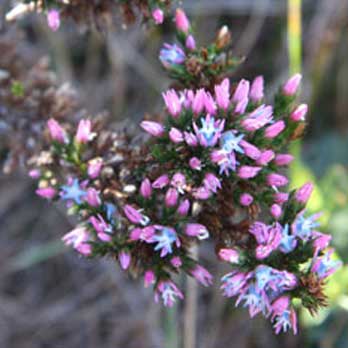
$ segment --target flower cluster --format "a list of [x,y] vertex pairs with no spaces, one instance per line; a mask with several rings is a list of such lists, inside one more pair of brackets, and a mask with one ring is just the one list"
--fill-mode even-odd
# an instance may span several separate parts
[[35,0],[31,1],[18,1],[17,5],[6,15],[6,19],[10,21],[14,20],[30,12],[35,11],[39,13],[45,13],[49,27],[54,31],[58,30],[61,24],[61,18],[70,18],[80,24],[93,24],[98,29],[110,26],[121,15],[123,19],[123,23],[127,25],[131,24],[136,21],[137,17],[143,18],[145,20],[151,20],[156,24],[161,24],[164,20],[164,15],[170,5],[171,0],[133,0],[129,1],[121,0],[91,0],[87,1],[81,0],[53,0],[48,2],[40,0]]
[[177,36],[179,44],[164,44],[160,52],[159,58],[163,66],[169,74],[171,78],[185,87],[197,88],[204,87],[210,89],[224,77],[229,76],[241,62],[241,59],[232,56],[231,49],[231,34],[227,26],[223,26],[219,31],[213,43],[206,47],[198,47],[190,22],[182,9],[177,9],[175,17]]

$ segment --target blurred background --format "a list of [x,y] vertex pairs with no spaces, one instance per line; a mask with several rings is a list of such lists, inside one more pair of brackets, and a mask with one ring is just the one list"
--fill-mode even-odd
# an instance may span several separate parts
[[[70,249],[63,246],[59,238],[74,226],[63,210],[36,197],[34,184],[27,179],[24,172],[9,176],[0,174],[0,347],[9,348],[95,348],[99,347],[150,348],[178,348],[184,345],[183,323],[191,321],[181,304],[168,312],[153,303],[152,292],[143,288],[142,282],[127,278],[111,260],[90,261],[80,258]],[[301,69],[303,76],[302,100],[310,105],[309,125],[303,141],[290,149],[301,156],[289,170],[293,186],[298,186],[309,180],[314,180],[317,193],[311,198],[309,210],[323,210],[323,230],[333,234],[333,243],[345,263],[348,259],[348,0],[301,0],[289,0],[290,5],[284,0],[185,0],[182,5],[192,19],[200,44],[207,44],[213,39],[218,28],[225,24],[232,30],[234,54],[247,57],[245,63],[240,66],[233,79],[250,78],[264,74],[269,97],[291,73]],[[3,19],[11,1],[0,0],[0,36],[19,27],[24,33],[13,45],[24,54],[26,61],[34,63],[39,57],[47,56],[61,83],[69,81],[81,95],[81,103],[90,114],[103,110],[110,112],[113,120],[134,125],[147,113],[160,111],[162,107],[160,92],[168,86],[170,81],[162,70],[157,58],[161,43],[174,41],[173,26],[169,20],[162,28],[145,28],[140,22],[126,30],[120,26],[107,33],[78,31],[74,23],[66,22],[56,34],[50,31],[43,16],[31,15],[14,24],[6,24]],[[234,308],[233,301],[223,299],[217,285],[208,289],[198,288],[197,348],[296,348],[348,348],[348,269],[345,267],[331,279],[327,289],[331,304],[314,318],[300,311],[300,332],[298,336],[286,335],[274,336],[269,323],[260,317],[250,321],[246,310]],[[204,264],[219,278],[226,270],[223,265],[217,265],[212,250],[204,245],[199,252]],[[301,5],[302,21],[302,33],[297,30],[296,5]]]

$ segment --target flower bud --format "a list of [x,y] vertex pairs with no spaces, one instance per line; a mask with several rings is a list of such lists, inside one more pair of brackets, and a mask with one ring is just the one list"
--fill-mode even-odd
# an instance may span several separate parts
[[163,125],[157,122],[149,121],[142,121],[140,125],[145,131],[155,137],[159,137],[163,135],[164,131],[164,129]]
[[209,237],[209,233],[206,227],[203,225],[195,223],[191,223],[186,225],[185,234],[191,237],[196,237],[201,240],[206,239]]
[[88,204],[93,207],[97,207],[101,205],[101,200],[99,194],[99,193],[96,189],[92,188],[88,188],[86,197],[85,198]]
[[160,24],[162,24],[164,20],[164,14],[162,10],[160,8],[156,8],[156,9],[152,11],[152,17],[154,21],[157,25]]
[[60,143],[66,143],[67,141],[67,136],[65,131],[56,120],[51,118],[51,119],[48,120],[47,124],[50,134],[51,138],[56,141]]
[[290,118],[292,121],[296,122],[305,121],[305,117],[307,113],[308,109],[308,105],[306,104],[301,104],[291,113]]
[[185,200],[181,202],[177,210],[177,213],[182,216],[186,216],[187,215],[190,208],[190,201],[187,199],[185,199]]
[[271,207],[270,211],[272,216],[276,219],[279,219],[282,214],[282,208],[277,204],[273,204]]
[[190,49],[188,50],[192,51],[196,49],[196,43],[194,37],[191,35],[189,35],[186,39],[185,45],[187,49]]
[[201,163],[200,159],[199,159],[196,157],[192,157],[189,161],[189,165],[191,169],[200,171],[201,169]]
[[285,166],[289,164],[294,160],[294,156],[290,154],[277,154],[275,158],[275,164],[279,166]]
[[249,81],[242,79],[239,83],[234,93],[232,100],[232,102],[237,103],[243,100],[248,98],[249,93],[250,85]]
[[156,279],[155,274],[152,270],[147,270],[144,275],[144,286],[147,288],[149,285],[154,284]]
[[172,266],[176,268],[180,268],[182,265],[182,261],[180,257],[178,256],[173,257],[170,261],[170,262],[172,265]]
[[278,136],[285,128],[285,122],[282,120],[280,120],[269,126],[265,129],[265,138],[270,139],[272,139]]
[[152,193],[152,188],[150,180],[147,178],[145,178],[142,182],[140,188],[140,194],[146,199],[150,198]]
[[247,179],[254,178],[259,172],[262,168],[261,167],[245,166],[241,166],[238,171],[238,176],[243,179]]
[[152,183],[152,187],[156,189],[161,189],[168,185],[169,183],[169,179],[168,175],[164,174],[159,177]]
[[240,254],[237,250],[233,249],[223,248],[224,249],[220,249],[218,254],[221,259],[228,262],[233,263],[238,263]]
[[267,184],[270,186],[280,187],[285,186],[288,184],[288,178],[280,174],[274,173],[270,173],[272,174],[267,175]]
[[271,150],[265,150],[261,155],[256,162],[259,165],[265,166],[274,159],[275,155],[275,153]]
[[244,194],[241,194],[239,201],[242,206],[250,206],[252,203],[254,199],[253,196],[247,193],[242,193]]
[[174,127],[172,127],[169,133],[169,137],[172,142],[175,143],[179,143],[183,141],[184,140],[183,133],[181,131]]
[[314,187],[312,183],[310,182],[309,182],[305,184],[300,188],[296,191],[295,195],[295,199],[298,203],[302,204],[306,204],[310,197],[313,191]]
[[253,80],[250,91],[250,98],[254,103],[258,103],[259,102],[263,99],[264,95],[264,80],[262,76],[258,76]]
[[185,13],[182,9],[178,8],[176,11],[175,17],[175,21],[177,30],[187,34],[190,28],[190,23]]
[[283,94],[286,96],[294,96],[297,92],[302,78],[301,74],[298,73],[294,75],[283,85],[282,90]]
[[165,198],[165,203],[167,207],[172,207],[176,206],[178,199],[178,191],[174,188],[169,188],[167,191]]
[[57,192],[54,188],[50,187],[45,187],[47,188],[40,188],[35,191],[38,196],[48,199],[52,199],[56,196]]
[[33,169],[29,171],[28,174],[32,179],[36,179],[40,178],[41,174],[41,171],[38,169]]
[[131,256],[129,252],[123,251],[122,250],[119,254],[119,260],[121,267],[123,270],[127,270],[129,268],[131,260]]
[[87,171],[88,175],[91,179],[96,179],[100,174],[103,164],[103,160],[100,158],[97,158],[90,160],[88,163]]
[[86,143],[92,139],[93,138],[93,134],[91,131],[91,127],[92,125],[90,120],[85,120],[81,119],[79,123],[75,138],[77,142],[82,144]]
[[52,31],[56,31],[59,29],[60,25],[60,15],[59,11],[55,9],[52,9],[48,11],[47,16],[47,21],[48,25]]

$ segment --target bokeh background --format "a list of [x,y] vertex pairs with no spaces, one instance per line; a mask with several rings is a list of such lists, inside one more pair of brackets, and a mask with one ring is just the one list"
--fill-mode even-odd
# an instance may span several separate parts
[[[59,238],[73,226],[63,210],[35,197],[33,184],[19,171],[11,176],[0,174],[0,347],[9,348],[119,348],[178,348],[183,346],[185,332],[183,326],[191,321],[181,304],[168,312],[153,303],[152,292],[143,288],[142,282],[126,277],[111,260],[87,260],[80,258],[70,249],[63,246]],[[309,210],[323,210],[323,230],[331,233],[339,255],[346,264],[348,257],[348,0],[302,0],[302,33],[298,35],[287,30],[296,24],[288,22],[290,8],[285,0],[185,0],[182,5],[191,17],[201,43],[210,43],[220,25],[226,24],[232,29],[234,54],[246,57],[246,61],[237,70],[233,78],[252,78],[260,74],[264,74],[270,97],[291,72],[301,68],[304,78],[301,98],[309,104],[308,127],[304,140],[290,149],[301,156],[289,170],[293,186],[298,186],[309,180],[315,181],[316,191],[310,202]],[[13,25],[6,24],[3,19],[11,1],[0,0],[0,36],[16,27],[23,31],[22,38],[14,43],[32,65],[39,57],[47,56],[61,83],[69,81],[79,92],[82,104],[90,114],[103,110],[108,111],[120,123],[136,125],[146,112],[156,112],[162,109],[160,94],[170,83],[161,68],[157,58],[162,41],[174,42],[173,25],[170,21],[162,28],[147,28],[140,23],[126,30],[119,25],[108,33],[78,30],[74,24],[67,22],[58,33],[51,33],[42,16],[31,15]],[[234,308],[233,301],[222,299],[217,284],[209,289],[198,288],[197,331],[197,348],[296,348],[348,348],[348,270],[345,266],[328,283],[330,306],[313,318],[300,310],[300,332],[298,336],[286,335],[274,336],[269,323],[260,317],[250,321],[246,310]],[[218,278],[224,271],[223,266],[215,263],[212,249],[208,245],[200,248],[199,255],[203,262]],[[300,0],[288,0],[296,4]],[[185,288],[185,278],[181,282]]]

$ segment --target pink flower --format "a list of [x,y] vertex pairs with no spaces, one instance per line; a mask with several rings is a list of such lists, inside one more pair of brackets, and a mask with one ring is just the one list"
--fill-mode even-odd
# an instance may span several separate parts
[[275,164],[279,166],[285,166],[289,164],[294,160],[294,156],[290,154],[277,154],[275,158]]
[[262,76],[259,76],[255,78],[252,83],[250,93],[250,98],[254,103],[258,103],[259,102],[263,99],[264,95],[264,80]]
[[182,266],[182,261],[180,257],[178,256],[173,257],[170,261],[170,263],[174,266],[172,267],[178,268]]
[[32,179],[36,179],[40,178],[41,174],[41,171],[38,169],[33,169],[29,171],[28,174]]
[[237,103],[240,101],[247,99],[249,94],[250,85],[249,81],[242,79],[239,83],[236,89],[232,98],[232,102]]
[[160,24],[162,24],[164,20],[164,14],[162,10],[160,8],[156,8],[156,9],[152,11],[152,17],[154,21],[157,25]]
[[168,175],[164,174],[159,177],[152,183],[152,187],[156,189],[161,189],[168,185],[169,183],[169,179]]
[[196,237],[201,240],[209,238],[209,233],[206,227],[203,225],[195,223],[190,223],[186,225],[185,231],[186,235],[190,236],[191,237]]
[[187,215],[190,208],[190,201],[187,199],[185,199],[185,200],[181,202],[177,210],[177,213],[182,216],[186,216]]
[[282,214],[282,210],[281,206],[277,204],[273,204],[270,209],[271,214],[275,219],[279,219],[280,218]]
[[244,140],[241,140],[239,144],[243,149],[246,156],[254,160],[257,160],[261,155],[261,151],[255,146]]
[[216,85],[214,88],[215,92],[215,96],[217,104],[220,108],[226,111],[228,109],[230,101],[230,83],[228,78],[225,78],[220,85]]
[[186,39],[185,45],[187,49],[191,50],[192,51],[196,49],[196,43],[194,37],[191,35],[189,35]]
[[165,102],[168,112],[175,118],[176,118],[180,115],[182,108],[181,102],[179,97],[175,90],[171,89],[166,92],[167,93],[162,93],[163,98]]
[[278,192],[274,194],[274,199],[275,203],[280,204],[282,204],[288,201],[289,197],[289,194],[284,192]]
[[146,199],[150,198],[152,193],[152,188],[150,180],[147,178],[145,178],[142,182],[140,188],[140,194]]
[[149,218],[146,216],[141,214],[140,211],[137,210],[130,205],[126,204],[123,210],[126,216],[132,223],[136,224],[140,224],[144,226],[148,224],[149,222]]
[[269,126],[265,129],[265,138],[270,139],[272,139],[278,136],[285,128],[285,122],[282,120],[280,120]]
[[271,122],[273,119],[273,110],[272,106],[270,106],[260,105],[260,106],[250,113],[246,118],[242,120],[241,124],[244,129],[251,132],[255,131],[263,127],[267,124]]
[[214,193],[216,193],[218,189],[221,189],[221,185],[220,181],[215,175],[211,173],[207,173],[205,176],[203,183],[205,188],[208,190],[209,190]]
[[155,137],[159,137],[163,135],[164,131],[164,129],[163,125],[157,122],[149,121],[142,121],[140,125],[146,132]]
[[186,34],[188,34],[190,27],[190,23],[185,13],[182,9],[178,8],[176,11],[175,17],[175,21],[177,30],[182,32]]
[[206,188],[207,187],[202,186],[202,187],[195,188],[192,193],[192,195],[195,199],[200,200],[206,200],[210,198],[211,196],[211,191]]
[[183,194],[184,193],[184,189],[186,185],[186,179],[185,175],[179,172],[177,173],[175,173],[172,178],[170,184],[179,191],[179,193]]
[[72,245],[74,249],[78,251],[80,253],[86,256],[90,255],[92,252],[92,246],[88,243],[90,239],[90,237],[88,231],[83,227],[77,227],[75,229],[63,236],[62,241],[67,245]]
[[213,281],[213,276],[203,267],[199,265],[196,265],[195,268],[194,268],[189,271],[192,276],[200,283],[204,286],[207,286],[205,287],[212,285]]
[[200,114],[203,110],[205,106],[206,93],[205,93],[204,89],[199,89],[196,93],[192,102],[192,105],[191,105],[193,113],[196,115]]
[[51,119],[48,120],[47,124],[50,134],[51,138],[56,141],[60,143],[67,143],[68,139],[65,131],[60,125],[57,121],[51,118]]
[[285,186],[288,184],[288,178],[280,174],[274,173],[272,173],[267,176],[267,184],[270,186],[280,187]]
[[193,146],[194,147],[198,145],[198,140],[196,136],[193,133],[185,132],[184,133],[185,142],[190,146]]
[[169,188],[166,194],[165,199],[165,203],[167,207],[173,207],[177,205],[178,197],[178,191],[174,188]]
[[178,143],[183,142],[184,139],[183,134],[181,131],[174,127],[172,127],[169,133],[169,137],[172,142],[174,143]]
[[48,11],[47,15],[47,19],[48,25],[52,31],[56,31],[59,29],[60,25],[60,15],[59,11],[55,9],[52,9]]
[[91,131],[91,129],[92,125],[90,120],[80,120],[75,138],[77,142],[82,144],[87,142],[93,139],[94,134]]
[[235,114],[236,114],[240,115],[245,113],[247,106],[248,106],[249,100],[248,98],[245,98],[241,100],[236,104],[236,106],[234,110]]
[[124,270],[128,269],[130,265],[131,260],[131,256],[129,252],[125,251],[121,251],[119,254],[119,260],[121,268]]
[[298,106],[297,107],[292,113],[291,112],[290,118],[292,121],[297,122],[301,121],[305,121],[305,117],[308,111],[308,105],[306,104],[302,104]]
[[261,155],[256,162],[259,165],[265,166],[274,159],[275,155],[275,153],[271,150],[265,150]]
[[216,113],[217,107],[215,103],[214,99],[210,93],[208,92],[206,92],[204,96],[204,102],[205,110],[206,110],[208,114],[215,115]]
[[92,188],[88,188],[86,197],[85,198],[88,204],[93,207],[97,207],[100,206],[101,202],[100,195],[99,197],[99,193],[96,189]]
[[327,248],[329,245],[331,241],[332,237],[331,235],[324,234],[317,231],[313,231],[313,235],[315,239],[313,243],[314,248],[315,250],[314,257],[317,257],[320,251],[321,251]]
[[91,179],[95,179],[98,177],[99,177],[103,164],[103,160],[100,158],[96,158],[94,159],[93,159],[88,162],[88,166],[87,171],[88,175]]
[[296,191],[295,195],[295,199],[298,203],[302,204],[306,204],[310,197],[313,191],[314,187],[312,183],[310,182],[309,182],[305,184],[300,188]]
[[97,217],[93,216],[89,218],[89,222],[90,222],[97,233],[98,237],[101,241],[108,242],[112,241],[111,232],[112,234],[112,229],[111,225],[107,224],[103,217],[99,214],[98,213]]
[[160,281],[157,286],[155,290],[155,294],[154,298],[156,303],[158,303],[160,297],[163,303],[165,307],[172,307],[176,301],[176,297],[180,299],[184,299],[184,295],[182,293],[175,284],[171,281]]
[[262,168],[263,167],[245,166],[241,166],[238,171],[238,176],[243,179],[248,179],[253,178],[259,173]]
[[36,194],[41,197],[48,199],[52,199],[56,196],[57,192],[54,188],[50,187],[45,187],[47,188],[40,188],[36,190]]
[[201,169],[201,161],[196,157],[192,157],[189,161],[189,165],[191,169],[200,171]]
[[242,193],[244,194],[241,194],[239,201],[242,206],[250,206],[254,200],[253,196],[247,193]]
[[287,96],[292,96],[296,94],[302,78],[301,74],[298,73],[294,75],[283,85],[282,90],[283,94]]
[[237,250],[233,249],[223,248],[224,249],[220,249],[218,254],[221,259],[228,262],[233,263],[238,263],[240,254]]
[[144,286],[147,288],[149,285],[154,284],[156,279],[155,274],[152,270],[147,270],[144,275]]

